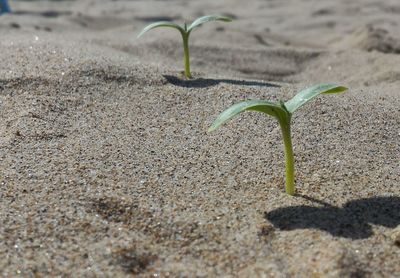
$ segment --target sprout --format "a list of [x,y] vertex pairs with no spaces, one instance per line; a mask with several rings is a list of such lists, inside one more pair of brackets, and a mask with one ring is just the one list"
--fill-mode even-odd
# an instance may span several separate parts
[[291,119],[292,115],[296,110],[309,101],[320,94],[331,94],[344,92],[347,88],[331,84],[322,84],[308,88],[300,92],[290,100],[285,102],[282,101],[275,103],[263,100],[250,100],[238,103],[232,106],[220,114],[209,129],[209,132],[213,131],[232,118],[242,112],[247,110],[251,111],[262,112],[268,115],[275,117],[278,121],[280,125],[283,137],[285,153],[286,167],[286,192],[290,195],[295,195],[294,157],[291,136]]
[[190,34],[194,28],[198,27],[203,24],[207,22],[214,21],[220,21],[229,22],[233,20],[227,17],[221,16],[211,15],[213,16],[207,16],[201,17],[197,19],[189,26],[185,23],[183,27],[180,26],[172,22],[164,21],[156,22],[149,25],[144,28],[138,36],[138,38],[148,31],[155,28],[162,27],[169,27],[177,29],[181,33],[183,41],[184,55],[185,75],[188,79],[192,78],[190,67],[189,46],[189,42],[188,44]]

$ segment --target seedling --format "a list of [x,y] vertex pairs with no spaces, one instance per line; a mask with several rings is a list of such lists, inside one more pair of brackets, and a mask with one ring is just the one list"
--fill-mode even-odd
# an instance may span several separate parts
[[176,24],[172,22],[164,21],[156,22],[149,25],[144,28],[138,36],[138,38],[148,31],[155,28],[162,27],[169,27],[177,29],[181,33],[183,41],[184,54],[184,58],[185,74],[186,78],[191,79],[192,77],[190,69],[189,43],[189,37],[194,28],[198,27],[203,24],[207,22],[214,21],[220,21],[229,22],[233,20],[228,17],[213,15],[209,16],[205,16],[197,19],[189,26],[185,23],[184,23],[183,27]]
[[291,136],[291,119],[292,115],[295,111],[306,103],[320,94],[327,94],[340,93],[346,91],[347,88],[331,84],[322,84],[320,85],[314,86],[301,91],[291,99],[285,102],[281,101],[276,103],[263,100],[251,100],[245,101],[235,104],[220,114],[209,129],[209,132],[213,131],[235,116],[244,111],[251,111],[262,112],[268,115],[275,117],[278,121],[280,125],[283,137],[285,154],[286,168],[286,192],[290,195],[295,195],[294,157]]

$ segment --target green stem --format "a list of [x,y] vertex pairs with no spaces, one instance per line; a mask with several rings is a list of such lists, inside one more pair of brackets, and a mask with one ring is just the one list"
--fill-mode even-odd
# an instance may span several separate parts
[[291,137],[290,118],[289,116],[289,118],[284,120],[280,122],[284,143],[285,154],[286,168],[286,193],[290,195],[294,195],[295,193],[295,184],[294,161],[294,156]]
[[185,72],[185,76],[189,79],[193,78],[192,77],[190,70],[190,64],[189,47],[189,42],[188,44],[189,38],[189,34],[191,33],[182,33],[183,42],[184,54],[184,60]]

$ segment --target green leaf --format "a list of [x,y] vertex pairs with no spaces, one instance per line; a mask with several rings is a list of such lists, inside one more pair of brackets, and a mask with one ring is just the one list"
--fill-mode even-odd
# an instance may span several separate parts
[[185,32],[183,28],[180,26],[172,22],[164,21],[159,21],[161,22],[156,22],[151,24],[147,26],[141,31],[137,37],[139,38],[140,37],[145,33],[150,30],[155,28],[162,27],[169,27],[174,28],[178,30],[182,33],[183,32]]
[[193,30],[195,28],[205,23],[212,21],[218,21],[231,22],[232,20],[232,19],[228,17],[215,15],[210,15],[212,16],[204,16],[197,19],[188,27],[187,31],[189,32]]
[[237,115],[242,112],[247,110],[261,112],[277,118],[289,116],[287,112],[278,104],[262,100],[248,100],[235,104],[220,114],[209,129],[208,131],[210,132],[215,130],[223,124]]
[[346,91],[347,89],[346,87],[340,86],[333,84],[321,84],[306,89],[301,91],[290,100],[286,102],[284,104],[289,113],[291,113],[291,114],[303,105],[314,98],[320,94],[327,94],[340,93]]

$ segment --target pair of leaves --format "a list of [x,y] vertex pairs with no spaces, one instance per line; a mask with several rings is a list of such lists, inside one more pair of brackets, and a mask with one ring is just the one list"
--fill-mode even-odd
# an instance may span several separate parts
[[242,112],[245,111],[253,111],[262,112],[281,120],[282,117],[289,117],[295,111],[309,101],[321,94],[331,94],[344,92],[348,88],[331,84],[320,84],[301,91],[290,100],[283,103],[275,103],[263,100],[250,100],[238,103],[232,106],[220,114],[209,129],[209,132],[215,130],[223,124]]
[[190,33],[194,28],[198,27],[203,24],[212,21],[221,21],[228,22],[232,21],[232,19],[228,17],[213,15],[209,16],[204,16],[197,19],[191,24],[187,27],[186,26],[182,27],[172,22],[166,21],[162,21],[153,23],[147,26],[139,33],[138,37],[142,36],[146,32],[155,28],[162,27],[169,27],[174,28],[178,30],[182,33]]

